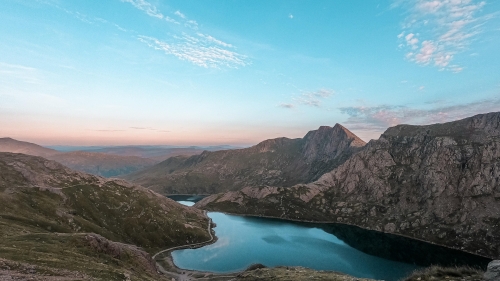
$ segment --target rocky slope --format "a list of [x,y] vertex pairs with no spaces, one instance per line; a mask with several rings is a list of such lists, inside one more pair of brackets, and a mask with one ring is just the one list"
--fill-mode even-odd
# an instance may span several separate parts
[[0,152],[4,152],[21,153],[35,156],[39,156],[56,161],[70,168],[80,171],[106,177],[113,177],[138,171],[158,163],[160,161],[133,156],[122,156],[103,153],[77,151],[71,152],[61,152],[40,146],[32,143],[20,141],[9,138],[0,138]]
[[160,249],[174,246],[207,241],[210,237],[206,230],[208,222],[202,211],[181,205],[148,189],[119,180],[111,180],[71,170],[56,162],[39,157],[10,153],[0,153],[0,258],[0,265],[5,264],[0,270],[12,269],[15,274],[29,273],[29,267],[38,275],[60,276],[62,280],[86,279],[113,280],[156,280],[160,278],[150,254]]
[[244,214],[263,215],[291,219],[335,222],[355,225],[367,229],[406,236],[491,258],[498,258],[500,254],[500,113],[488,113],[453,122],[423,126],[400,125],[390,128],[377,140],[369,142],[362,151],[358,152],[341,165],[311,184],[302,184],[286,189],[278,187],[256,187],[210,196],[194,205],[200,208]]
[[249,148],[211,152],[206,151],[199,155],[188,157],[174,157],[145,170],[125,176],[124,178],[147,187],[164,194],[210,194],[230,190],[237,190],[247,186],[261,186],[265,185],[284,186],[291,186],[298,183],[306,183],[318,179],[321,175],[343,163],[346,159],[366,144],[362,140],[337,123],[333,128],[325,126],[310,132],[302,139],[278,138],[264,141],[255,146]]

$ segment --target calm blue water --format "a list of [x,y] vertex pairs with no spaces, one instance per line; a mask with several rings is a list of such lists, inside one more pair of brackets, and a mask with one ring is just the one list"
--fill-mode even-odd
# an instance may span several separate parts
[[397,280],[408,275],[417,267],[413,265],[391,261],[369,255],[352,248],[334,236],[320,229],[300,225],[285,221],[229,215],[214,212],[208,214],[218,226],[214,229],[218,238],[216,243],[197,249],[178,250],[172,253],[174,263],[181,268],[222,273],[240,271],[245,269],[252,264],[260,263],[270,267],[279,265],[286,266],[301,266],[319,270],[332,270],[346,273],[352,276],[388,280]]

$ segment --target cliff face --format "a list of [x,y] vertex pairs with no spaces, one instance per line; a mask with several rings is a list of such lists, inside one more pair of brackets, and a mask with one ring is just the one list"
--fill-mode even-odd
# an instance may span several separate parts
[[340,166],[325,174],[315,182],[286,189],[275,187],[266,187],[266,194],[258,199],[252,194],[258,194],[257,190],[246,190],[223,195],[213,195],[197,203],[198,207],[213,210],[222,210],[230,212],[273,216],[284,218],[336,222],[356,225],[368,229],[403,235],[493,258],[500,257],[500,113],[490,113],[448,123],[423,126],[400,125],[389,129],[377,140],[367,144],[364,149],[353,156]]
[[303,139],[278,138],[264,141],[250,148],[210,152],[206,151],[201,154],[187,158],[180,157],[172,158],[150,168],[124,177],[128,180],[142,185],[164,194],[209,194],[231,190],[237,190],[247,186],[261,186],[265,185],[284,186],[291,186],[298,183],[306,183],[316,180],[323,174],[338,166],[365,144],[364,142],[339,124],[332,127],[321,127],[317,130],[309,132]]

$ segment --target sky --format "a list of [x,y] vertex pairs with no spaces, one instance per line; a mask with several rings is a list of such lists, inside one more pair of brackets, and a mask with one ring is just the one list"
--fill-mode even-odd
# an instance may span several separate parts
[[0,5],[0,137],[9,137],[45,145],[214,145],[218,144],[251,145],[266,139],[280,137],[298,138],[319,127],[341,124],[366,141],[378,138],[388,127],[400,124],[426,124],[447,122],[478,114],[500,110],[500,1],[448,0],[315,0],[212,0],[117,0],[95,1],[41,0],[1,0]]

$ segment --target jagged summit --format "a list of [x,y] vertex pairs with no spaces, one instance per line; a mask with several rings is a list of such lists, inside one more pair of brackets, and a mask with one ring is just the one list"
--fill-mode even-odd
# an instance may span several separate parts
[[[447,123],[420,126],[400,125],[390,128],[377,140],[373,140],[339,166],[323,175],[315,182],[298,185],[284,189],[277,186],[257,187],[247,187],[241,191],[210,196],[199,202],[198,207],[210,210],[311,221],[338,222],[373,230],[402,235],[490,258],[497,258],[500,252],[500,130],[500,112],[479,115]],[[266,196],[255,196],[265,190]]]
[[317,129],[309,132],[302,138],[291,139],[284,137],[266,140],[254,146],[242,149],[211,152],[207,152],[185,159],[175,159],[175,161],[166,161],[140,172],[135,173],[125,178],[165,194],[185,194],[214,193],[229,190],[237,190],[247,186],[273,185],[286,187],[299,183],[306,183],[316,180],[323,174],[343,163],[348,157],[359,150],[366,143],[338,123],[334,127],[322,126]]

